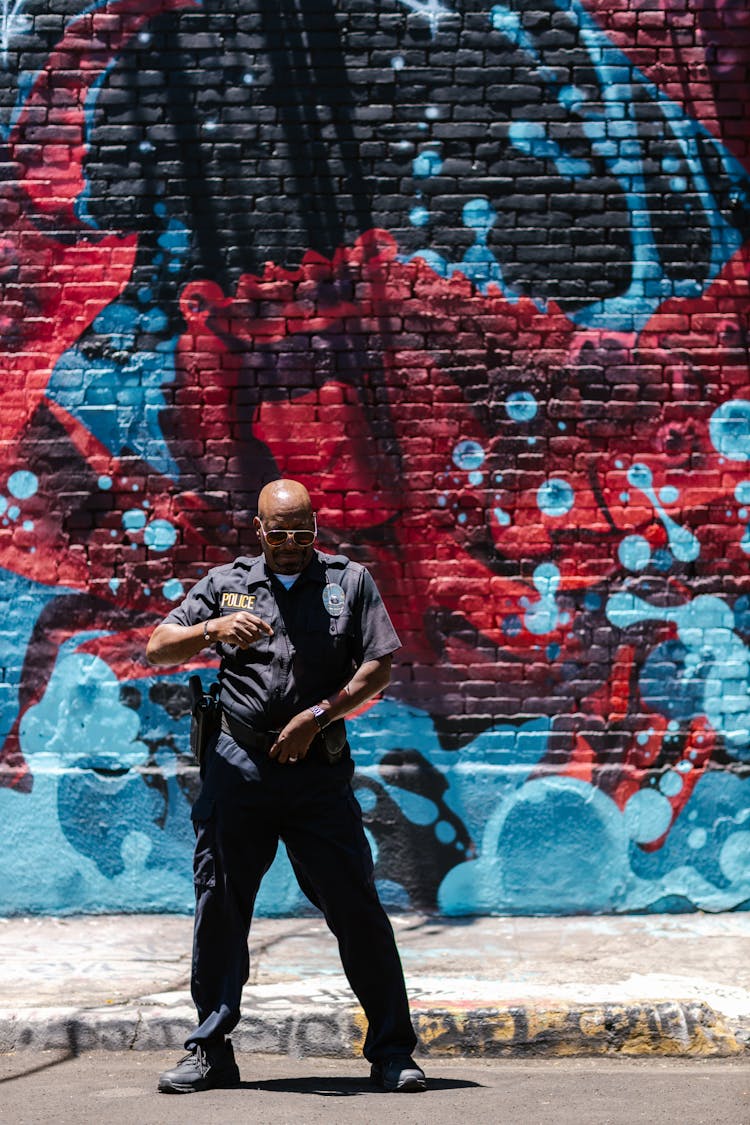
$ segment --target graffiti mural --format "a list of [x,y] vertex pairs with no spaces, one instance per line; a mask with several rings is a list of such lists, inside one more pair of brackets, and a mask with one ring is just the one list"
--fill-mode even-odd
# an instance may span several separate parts
[[[280,474],[305,480],[314,498],[324,549],[341,550],[372,568],[403,642],[388,695],[351,720],[356,783],[384,897],[391,906],[449,913],[733,909],[750,903],[750,17],[726,0],[703,0],[694,13],[664,0],[647,12],[630,0],[385,0],[373,5],[340,0],[112,0],[75,12],[53,0],[18,0],[0,18],[3,133],[0,335],[4,372],[0,418],[0,596],[4,608],[0,803],[17,861],[2,883],[0,910],[190,910],[190,806],[198,787],[188,743],[186,670],[157,675],[143,657],[150,629],[209,567],[260,549],[251,526],[259,487]],[[306,908],[284,856],[278,857],[262,890],[261,911],[289,914]],[[207,653],[194,663],[207,684],[215,671]]]

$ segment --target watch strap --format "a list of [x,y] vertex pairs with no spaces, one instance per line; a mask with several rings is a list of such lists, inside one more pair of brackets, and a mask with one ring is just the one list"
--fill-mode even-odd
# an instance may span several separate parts
[[309,707],[308,709],[315,719],[318,728],[322,731],[325,727],[325,723],[324,721],[326,713],[323,708],[316,704]]

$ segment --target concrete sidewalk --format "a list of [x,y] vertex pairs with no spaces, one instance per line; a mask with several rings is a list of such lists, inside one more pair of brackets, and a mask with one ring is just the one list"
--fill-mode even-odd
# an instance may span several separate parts
[[[602,917],[441,919],[396,913],[393,919],[421,1044],[419,1055],[604,1054],[718,1056],[743,1055],[750,1043],[750,913]],[[0,1049],[179,1049],[195,1020],[189,994],[191,918],[171,915],[121,915],[56,918],[41,917],[0,919]],[[242,1021],[232,1037],[239,1052],[345,1056],[360,1052],[365,1023],[342,974],[334,940],[318,916],[287,919],[255,919],[251,936],[251,979],[246,988]]]

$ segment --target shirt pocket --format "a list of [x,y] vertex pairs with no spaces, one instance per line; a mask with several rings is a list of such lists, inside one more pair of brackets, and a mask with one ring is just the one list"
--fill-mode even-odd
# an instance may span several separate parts
[[331,616],[320,602],[320,606],[310,609],[305,624],[306,631],[316,636],[322,645],[338,646],[350,643],[354,629],[354,624],[351,612],[347,609],[337,617]]
[[[274,638],[262,633],[256,641],[247,649],[241,649],[236,646],[225,644],[223,648],[226,657],[230,659],[234,658],[240,662],[252,661],[254,653],[258,657],[262,655],[265,663],[269,659],[270,647]],[[273,614],[269,612],[268,607],[255,605],[251,608],[247,608],[245,612],[251,613],[265,621],[276,631],[277,623],[271,619]],[[241,611],[236,608],[230,607],[220,607],[219,617],[225,618]]]

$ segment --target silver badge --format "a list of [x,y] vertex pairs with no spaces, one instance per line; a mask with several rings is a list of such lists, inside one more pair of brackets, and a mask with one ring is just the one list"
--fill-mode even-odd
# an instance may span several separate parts
[[334,583],[330,583],[325,586],[322,595],[322,599],[326,610],[330,616],[335,618],[340,616],[343,612],[345,607],[346,596],[343,588],[339,585]]

